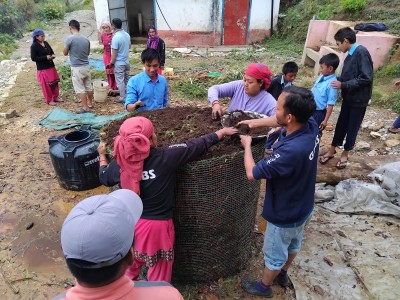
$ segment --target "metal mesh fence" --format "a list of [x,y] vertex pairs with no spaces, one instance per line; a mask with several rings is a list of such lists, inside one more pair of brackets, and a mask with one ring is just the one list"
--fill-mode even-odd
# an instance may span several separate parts
[[[225,155],[191,163],[178,171],[177,180],[174,220],[176,236],[175,249],[175,258],[173,274],[173,280],[180,282],[200,282],[211,281],[236,274],[246,263],[250,255],[258,199],[260,187],[260,182],[250,182],[246,177],[244,166],[244,150],[230,155]],[[257,142],[252,148],[255,161],[260,160],[263,156],[265,148],[265,138]]]

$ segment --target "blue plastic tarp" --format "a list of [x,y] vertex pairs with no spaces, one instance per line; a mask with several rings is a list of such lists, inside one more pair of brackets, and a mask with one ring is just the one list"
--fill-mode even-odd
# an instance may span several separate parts
[[[98,70],[105,70],[105,68],[104,64],[103,59],[93,58],[89,58],[89,64],[91,68],[91,69]],[[71,64],[70,61],[69,56],[65,62],[65,64],[69,65]]]
[[49,128],[57,130],[61,130],[70,128],[79,127],[83,125],[90,125],[94,129],[99,129],[111,121],[121,119],[129,113],[127,112],[123,112],[118,114],[105,116],[99,116],[95,114],[91,113],[76,114],[70,111],[63,109],[59,108],[55,108],[49,112],[47,116],[37,122],[37,124]]

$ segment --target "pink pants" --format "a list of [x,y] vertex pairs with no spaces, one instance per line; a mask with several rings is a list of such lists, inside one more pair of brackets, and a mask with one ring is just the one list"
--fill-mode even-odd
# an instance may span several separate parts
[[148,268],[147,277],[148,281],[162,281],[171,282],[173,261],[174,261],[174,253],[173,249],[174,245],[175,235],[174,227],[172,218],[167,220],[160,220],[140,219],[135,227],[134,263],[126,270],[125,275],[131,279],[136,280],[141,272],[141,267],[145,264]]
[[106,74],[107,78],[107,81],[110,89],[112,90],[116,90],[118,89],[117,86],[115,79],[115,75],[113,74]]
[[[173,261],[169,262],[164,260],[160,260],[152,267],[148,267],[147,278],[148,281],[162,281],[171,282]],[[130,268],[126,271],[125,275],[133,280],[137,280],[140,274],[142,266],[146,263],[135,258],[133,263]]]
[[56,100],[59,96],[59,86],[58,82],[55,81],[60,79],[59,78],[58,74],[55,68],[54,67],[49,69],[43,70],[38,70],[37,73],[37,79],[40,84],[41,84],[42,90],[43,95],[47,104],[51,102]]

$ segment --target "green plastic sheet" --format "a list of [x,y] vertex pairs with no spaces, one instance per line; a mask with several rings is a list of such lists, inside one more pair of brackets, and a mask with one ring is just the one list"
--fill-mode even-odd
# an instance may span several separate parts
[[83,125],[90,125],[92,129],[99,129],[111,121],[123,118],[129,112],[123,112],[118,114],[110,115],[104,115],[100,116],[93,113],[76,114],[68,110],[63,109],[59,108],[54,108],[42,119],[37,122],[37,124],[49,128],[57,130],[63,130],[65,129],[79,127]]

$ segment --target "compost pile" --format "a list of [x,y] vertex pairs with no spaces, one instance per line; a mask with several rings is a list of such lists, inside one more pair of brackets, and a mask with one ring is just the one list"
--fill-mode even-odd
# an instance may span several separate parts
[[[106,142],[110,150],[112,150],[114,137],[118,134],[119,128],[125,119],[136,116],[143,116],[151,120],[155,128],[157,139],[158,147],[168,146],[172,144],[181,143],[189,139],[196,138],[216,131],[222,128],[220,120],[213,120],[211,116],[211,108],[184,107],[180,107],[168,108],[142,112],[128,116],[121,120],[112,121],[108,126],[104,128],[102,135],[102,140]],[[205,159],[226,154],[235,153],[242,150],[239,137],[240,136],[236,135],[231,137],[227,137],[215,146],[211,147],[207,154],[203,155],[200,159]]]

